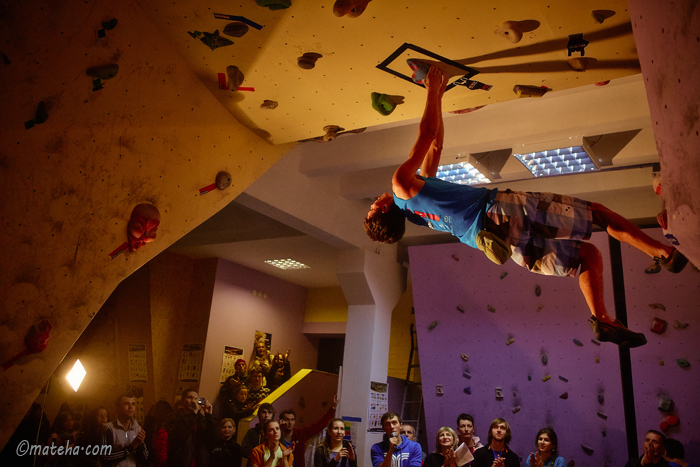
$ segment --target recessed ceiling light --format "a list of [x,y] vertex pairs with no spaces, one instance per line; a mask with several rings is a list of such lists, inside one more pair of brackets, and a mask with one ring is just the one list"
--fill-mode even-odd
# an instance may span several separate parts
[[582,146],[573,146],[571,147],[540,151],[524,154],[513,154],[535,177],[542,177],[586,172],[599,170],[593,160],[591,159]]
[[311,267],[300,262],[290,259],[278,259],[276,260],[265,260],[264,262],[271,265],[284,270],[289,269],[306,269]]
[[436,178],[453,183],[470,185],[490,183],[490,180],[471,164],[466,161],[438,166],[437,171]]

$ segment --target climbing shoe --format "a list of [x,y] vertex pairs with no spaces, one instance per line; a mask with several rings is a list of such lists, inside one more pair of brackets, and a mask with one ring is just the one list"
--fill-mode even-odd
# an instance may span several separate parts
[[625,348],[632,348],[641,346],[648,343],[643,333],[637,333],[630,330],[625,327],[616,319],[615,324],[605,323],[600,321],[591,315],[589,322],[594,333],[596,339],[602,342],[611,342]]

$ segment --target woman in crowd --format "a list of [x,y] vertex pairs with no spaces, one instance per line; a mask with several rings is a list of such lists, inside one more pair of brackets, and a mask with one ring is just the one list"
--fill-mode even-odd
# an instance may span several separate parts
[[251,370],[252,375],[252,367],[261,368],[263,376],[267,374],[269,370],[271,362],[271,358],[270,352],[267,347],[267,343],[263,336],[254,341],[253,357],[248,365]]
[[283,355],[279,352],[274,356],[269,370],[266,376],[266,385],[272,392],[291,378],[291,367],[288,359],[290,351],[289,349],[286,354]]
[[549,426],[538,431],[536,438],[537,453],[531,453],[526,460],[526,467],[566,467],[566,462],[564,458],[558,455],[557,449],[558,445],[557,437],[555,431]]
[[478,437],[474,435],[475,430],[474,425],[474,420],[471,414],[461,413],[457,419],[458,434],[459,440],[458,444],[464,443],[469,449],[471,454],[473,454],[475,450],[483,446]]
[[268,420],[264,426],[264,443],[254,448],[249,457],[248,465],[251,467],[291,467],[293,464],[293,452],[295,448],[295,442],[284,449],[280,442],[281,434],[279,422],[274,420]]
[[437,434],[435,451],[427,456],[423,465],[425,467],[455,467],[456,463],[455,450],[458,445],[457,435],[452,428],[445,426],[439,429]]
[[[74,423],[72,413],[68,411],[61,411],[57,416],[52,426],[52,433],[49,437],[48,442],[49,446],[65,447],[67,446],[71,447],[75,445]],[[69,466],[73,465],[74,457],[65,455],[61,456],[57,455],[50,456],[48,465],[53,466]]]
[[146,416],[143,428],[146,433],[145,443],[149,453],[155,453],[155,446],[158,434],[159,431],[163,428],[165,423],[174,411],[173,407],[165,400],[160,400],[151,407],[147,416]]
[[[89,412],[84,419],[83,427],[78,438],[77,443],[80,448],[79,456],[76,463],[76,467],[100,467],[99,452],[94,452],[94,446],[100,445],[102,441],[102,432],[104,427],[108,421],[108,412],[105,406],[101,406]],[[91,451],[88,453],[88,446]]]
[[330,421],[327,427],[326,435],[324,441],[317,448],[314,454],[314,467],[357,467],[357,461],[355,453],[351,443],[343,439],[345,435],[345,424],[342,419],[336,418]]
[[241,447],[236,441],[235,437],[236,431],[235,421],[230,418],[223,418],[219,424],[220,438],[214,444],[210,458],[210,467],[241,467],[242,458]]

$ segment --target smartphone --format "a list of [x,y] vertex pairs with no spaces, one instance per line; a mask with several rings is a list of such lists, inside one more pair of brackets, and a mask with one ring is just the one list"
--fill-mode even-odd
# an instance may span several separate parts
[[201,406],[205,406],[206,404],[206,399],[204,398],[199,398],[198,400],[198,404]]

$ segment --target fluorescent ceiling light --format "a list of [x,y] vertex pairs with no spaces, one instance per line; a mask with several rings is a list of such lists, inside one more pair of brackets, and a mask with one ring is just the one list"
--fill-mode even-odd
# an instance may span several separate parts
[[66,377],[66,378],[73,389],[77,392],[78,388],[86,375],[86,371],[82,365],[79,359],[78,359]]
[[458,163],[442,165],[437,168],[436,178],[453,183],[470,185],[479,184],[490,183],[490,180],[486,177],[470,163],[466,161],[463,161]]
[[264,262],[268,264],[284,270],[289,269],[306,269],[311,267],[300,262],[290,259],[278,259],[276,260],[265,260]]
[[572,146],[570,147],[513,155],[536,177],[542,177],[595,171],[599,170],[597,166],[584,149],[583,146]]

